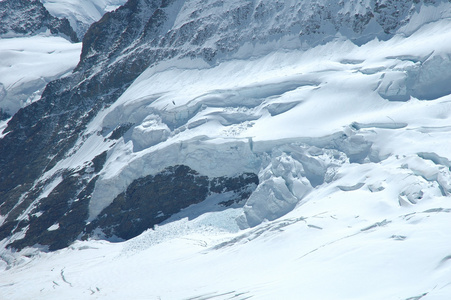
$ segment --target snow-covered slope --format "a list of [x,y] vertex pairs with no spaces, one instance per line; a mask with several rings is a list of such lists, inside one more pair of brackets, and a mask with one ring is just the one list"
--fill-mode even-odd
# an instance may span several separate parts
[[82,0],[40,0],[52,15],[62,18],[67,18],[79,37],[81,39],[91,24],[97,21],[106,13],[116,9],[127,1],[125,0],[88,0],[90,1]]
[[[57,170],[84,163],[110,147],[104,169],[101,173],[90,201],[90,221],[106,207],[133,181],[173,165],[185,165],[207,176],[231,176],[244,172],[254,172],[260,176],[260,185],[244,207],[245,218],[239,220],[241,226],[255,225],[268,218],[273,219],[287,212],[314,187],[334,180],[337,166],[346,162],[357,163],[377,163],[394,155],[414,155],[421,153],[433,153],[439,157],[450,157],[448,146],[437,147],[435,138],[428,142],[429,133],[424,128],[447,128],[449,107],[448,98],[440,99],[450,93],[451,69],[447,53],[451,53],[451,48],[441,41],[449,39],[450,22],[446,19],[422,26],[411,35],[412,23],[400,29],[398,35],[385,42],[374,40],[360,47],[345,39],[339,39],[306,51],[277,48],[266,55],[244,56],[254,52],[251,45],[245,45],[235,59],[225,61],[212,67],[202,61],[186,59],[167,62],[146,70],[113,105],[99,114],[87,127],[88,140],[80,141],[80,150],[58,164],[45,175],[50,178]],[[425,8],[412,18],[417,22],[432,18],[439,11],[443,14],[449,6]],[[115,144],[103,138],[124,124],[130,124],[127,134]],[[400,131],[405,132],[403,144],[392,145]],[[103,137],[92,133],[99,131],[106,132]],[[419,139],[423,142],[417,145],[411,143]],[[423,100],[437,99],[434,104]]]
[[40,98],[42,92],[46,84],[72,71],[78,62],[81,49],[81,43],[73,43],[78,41],[75,33],[66,19],[59,19],[49,13],[39,1],[15,1],[5,0],[0,3],[0,120],[4,119],[15,114],[21,108]]
[[[24,135],[36,143],[45,155],[24,151],[24,156],[33,158],[30,169],[37,174],[24,174],[24,183],[1,193],[9,198],[2,208],[15,206],[2,216],[2,245],[20,249],[2,249],[1,296],[8,299],[77,299],[91,297],[109,299],[139,298],[148,299],[447,299],[451,297],[450,233],[451,153],[449,141],[451,126],[451,44],[451,4],[447,1],[330,1],[206,1],[179,1],[150,4],[144,1],[131,1],[90,28],[84,39],[82,59],[73,75],[49,85],[44,98],[12,119],[2,138],[18,150]],[[51,127],[51,141],[61,137],[56,151],[37,141],[36,136],[45,138]],[[23,121],[33,113],[44,116],[35,123]],[[48,253],[41,250],[62,248],[75,239],[79,240],[66,249]],[[4,182],[16,182],[14,176],[4,175]],[[118,22],[126,19],[133,27]]]
[[114,244],[100,241],[78,242],[66,249],[51,253],[45,253],[34,250],[23,251],[21,256],[4,254],[2,258],[13,263],[11,268],[0,273],[2,287],[0,294],[5,299],[190,299],[258,299],[360,300],[399,299],[445,300],[451,296],[450,235],[450,206],[441,198],[407,208],[399,208],[382,195],[364,189],[346,193],[331,189],[327,193],[316,191],[310,200],[283,218],[234,234],[218,230],[218,218],[214,214],[204,215],[192,221],[183,220],[159,227],[127,242]]
[[9,115],[13,115],[21,108],[39,99],[42,92],[47,83],[60,77],[67,73],[71,72],[78,62],[81,49],[81,43],[73,43],[61,37],[48,36],[44,34],[25,37],[6,38],[0,39],[0,110]]

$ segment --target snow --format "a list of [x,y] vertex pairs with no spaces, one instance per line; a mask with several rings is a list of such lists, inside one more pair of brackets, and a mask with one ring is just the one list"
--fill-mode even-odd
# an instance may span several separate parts
[[6,134],[2,132],[6,129],[7,125],[7,122],[10,120],[8,119],[6,120],[4,120],[0,121],[0,138],[3,138]]
[[4,38],[0,39],[0,109],[9,114],[12,115],[21,108],[39,99],[42,92],[47,83],[55,79],[60,78],[71,71],[77,65],[81,50],[81,43],[74,44],[61,37],[48,36],[44,33],[39,35],[27,37]]
[[59,229],[59,224],[57,223],[58,224],[54,224],[47,229],[49,231],[53,231]]
[[[134,124],[131,135],[114,146],[107,161],[104,173],[98,181],[91,203],[91,219],[114,199],[134,179],[158,172],[170,165],[185,164],[203,174],[211,176],[232,175],[247,171],[258,172],[262,167],[262,154],[280,145],[292,143],[305,143],[322,148],[326,146],[347,153],[352,163],[372,154],[375,161],[394,154],[414,155],[418,152],[431,152],[447,158],[450,154],[447,145],[437,146],[437,139],[418,131],[428,127],[447,127],[450,108],[447,86],[434,85],[438,98],[431,103],[417,91],[423,77],[436,84],[434,68],[428,65],[437,58],[445,59],[444,53],[451,51],[450,47],[441,43],[435,48],[436,43],[418,43],[425,40],[437,41],[449,38],[451,23],[447,19],[426,25],[407,38],[396,36],[388,41],[372,41],[359,47],[346,40],[338,40],[306,51],[294,50],[278,51],[249,60],[233,59],[211,67],[199,64],[186,69],[179,60],[175,66],[145,71],[124,94],[95,120],[91,126],[111,130],[121,124]],[[347,138],[341,142],[341,133],[347,134]],[[446,79],[448,71],[442,70]],[[226,160],[227,164],[217,164]]]
[[15,266],[2,272],[2,296],[8,299],[74,299],[92,296],[98,299],[190,299],[196,297],[203,299],[230,299],[237,294],[237,299],[255,298],[260,299],[297,299],[300,295],[308,299],[405,299],[427,293],[426,299],[446,299],[450,292],[449,281],[451,270],[449,263],[450,207],[440,198],[416,206],[402,209],[380,200],[386,198],[367,190],[344,193],[336,190],[317,195],[281,219],[233,234],[202,226],[190,226],[186,219],[161,226],[127,242],[114,244],[102,241],[77,242],[69,248],[53,253],[32,252]]
[[41,0],[47,10],[54,16],[61,18],[67,18],[79,37],[82,38],[84,34],[91,24],[97,21],[106,13],[112,11],[125,4],[126,0],[92,0],[88,1],[82,0]]
[[[184,164],[207,176],[232,176],[242,172],[259,173],[261,184],[244,209],[246,217],[237,221],[241,227],[258,224],[267,218],[274,219],[288,212],[311,191],[311,187],[322,183],[336,165],[341,166],[344,162],[325,162],[327,150],[336,150],[335,156],[345,155],[351,163],[378,162],[394,155],[415,155],[425,152],[444,157],[451,156],[446,143],[437,143],[448,135],[448,120],[451,109],[447,82],[450,45],[439,42],[450,38],[451,22],[447,18],[418,27],[418,31],[406,36],[403,32],[386,41],[373,40],[360,46],[341,38],[308,50],[291,49],[277,49],[266,54],[231,58],[210,67],[201,61],[188,59],[167,61],[145,71],[115,103],[100,113],[88,126],[85,136],[77,143],[76,150],[44,175],[42,179],[48,178],[62,169],[82,166],[104,151],[108,151],[107,162],[97,182],[90,204],[90,221],[135,179],[156,173],[171,165]],[[285,170],[299,174],[295,178],[280,176],[272,172],[266,178],[263,171],[269,165],[267,161],[281,156],[276,150],[288,153],[291,160],[300,162],[304,170]],[[108,140],[109,134],[124,124],[130,124],[131,128],[118,142]],[[320,155],[306,159],[302,144],[322,149]],[[357,182],[341,189],[353,189]],[[261,201],[268,192],[272,196]]]
[[[169,165],[184,164],[207,176],[231,176],[243,172],[255,172],[261,181],[246,203],[229,208],[218,208],[221,195],[211,195],[205,202],[186,208],[163,223],[133,239],[118,243],[92,240],[76,242],[68,248],[50,253],[32,247],[18,252],[4,249],[0,254],[0,297],[8,299],[76,299],[92,297],[99,299],[366,299],[447,299],[451,297],[451,217],[451,151],[449,145],[451,109],[450,70],[451,44],[443,42],[451,39],[450,5],[423,6],[393,39],[384,40],[375,39],[359,46],[341,36],[311,49],[291,48],[270,50],[274,45],[246,45],[236,55],[212,65],[189,59],[167,61],[145,71],[116,102],[95,117],[71,152],[40,179],[54,178],[43,194],[50,193],[62,169],[80,167],[107,150],[107,160],[97,182],[89,207],[90,221],[135,179],[159,172]],[[131,128],[118,140],[108,139],[114,130],[127,123]],[[54,223],[47,230],[56,230],[60,224]]]

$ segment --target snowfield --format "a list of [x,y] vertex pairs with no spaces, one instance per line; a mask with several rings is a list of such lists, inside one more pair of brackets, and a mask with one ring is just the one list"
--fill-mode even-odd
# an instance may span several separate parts
[[451,207],[442,196],[408,207],[401,207],[384,192],[372,192],[368,189],[345,192],[333,187],[326,191],[317,190],[306,199],[304,204],[277,221],[266,222],[254,228],[232,233],[216,226],[232,214],[206,214],[192,221],[185,219],[160,226],[124,243],[111,244],[103,241],[77,242],[69,248],[51,254],[30,250],[3,256],[5,260],[15,260],[11,268],[1,273],[1,296],[5,299],[240,299],[418,299],[447,299],[451,293],[449,279],[451,275],[449,233]]
[[[43,175],[42,180],[53,177],[60,169],[80,167],[104,151],[108,151],[105,167],[98,180],[89,207],[91,221],[136,179],[159,172],[169,166],[183,164],[207,176],[230,176],[245,172],[256,172],[260,183],[248,200],[240,205],[204,210],[203,205],[214,205],[216,199],[188,207],[162,224],[128,241],[117,243],[92,240],[74,243],[71,247],[50,253],[38,248],[28,248],[18,252],[7,250],[0,252],[0,299],[274,299],[443,300],[451,298],[451,42],[451,4],[424,7],[392,38],[385,41],[376,39],[359,46],[339,36],[327,43],[307,50],[266,45],[247,44],[233,57],[212,66],[202,61],[186,59],[167,61],[145,71],[114,104],[102,111],[89,125],[74,151]],[[130,126],[124,137],[117,140],[107,138],[120,126]]]
[[64,76],[65,74],[70,73],[77,64],[79,60],[81,49],[81,43],[72,43],[66,39],[42,33],[34,36],[7,38],[0,38],[0,109],[11,116],[21,108],[39,99],[46,85],[51,81]]

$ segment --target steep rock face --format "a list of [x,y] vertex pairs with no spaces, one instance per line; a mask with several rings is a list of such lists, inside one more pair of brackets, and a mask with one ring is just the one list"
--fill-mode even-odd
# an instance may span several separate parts
[[65,36],[74,42],[78,42],[78,37],[70,25],[68,19],[59,19],[51,15],[45,8],[40,1],[35,0],[31,1],[23,0],[6,0],[0,2],[0,35],[31,35],[43,31],[49,30],[52,34]]
[[177,165],[166,169],[154,176],[150,175],[136,180],[106,208],[102,211],[97,219],[88,225],[85,231],[89,237],[95,229],[101,229],[107,238],[114,236],[124,239],[132,238],[140,234],[145,230],[167,219],[172,215],[193,204],[197,204],[214,195],[223,194],[228,194],[215,204],[218,208],[225,207],[238,203],[244,204],[244,202],[255,189],[258,184],[258,178],[255,174],[249,173],[230,178],[226,177],[210,178],[203,176],[186,166]]
[[[116,198],[111,205],[104,209],[98,218],[88,224],[84,223],[88,216],[88,209],[89,201],[96,178],[88,182],[84,178],[89,178],[89,173],[100,167],[105,158],[103,155],[96,158],[95,163],[88,168],[77,172],[66,172],[57,179],[54,188],[50,194],[40,200],[29,217],[13,225],[26,227],[26,235],[12,243],[11,247],[20,249],[26,246],[32,246],[38,244],[52,250],[56,250],[67,246],[75,239],[92,237],[112,240],[127,239],[137,236],[145,230],[167,219],[172,215],[189,206],[203,201],[209,197],[222,193],[227,195],[214,203],[217,210],[231,205],[238,204],[242,206],[244,202],[255,189],[259,181],[255,174],[244,174],[231,178],[208,178],[185,166],[177,166],[169,168],[153,176],[148,176],[134,181],[127,190]],[[4,238],[11,228],[5,225],[0,232],[0,238]]]
[[[196,1],[166,0],[162,1],[140,0],[131,0],[115,11],[107,14],[98,22],[92,25],[84,37],[80,63],[71,76],[52,82],[46,87],[41,100],[19,111],[8,124],[0,143],[0,191],[2,223],[0,239],[13,235],[12,245],[19,248],[36,244],[52,245],[52,249],[63,247],[83,233],[84,221],[88,218],[87,207],[102,168],[102,162],[108,154],[88,156],[83,165],[74,167],[58,165],[62,160],[77,152],[89,136],[95,134],[107,136],[116,132],[119,138],[126,135],[128,129],[107,128],[102,132],[88,132],[86,126],[104,108],[114,103],[138,76],[149,67],[173,58],[200,58],[212,65],[218,62],[253,50],[257,45],[277,43],[280,48],[306,47],[327,41],[341,35],[360,43],[376,37],[387,38],[409,20],[409,16],[422,4],[417,1],[364,1],[288,1]],[[107,151],[115,142],[111,135],[105,142],[103,151]],[[181,130],[177,122],[168,123],[166,127],[172,130]],[[62,230],[47,230],[57,222]],[[103,228],[113,228],[114,224],[105,224]],[[129,235],[111,230],[111,234]],[[163,209],[155,208],[157,212]]]
[[[337,3],[321,0],[299,1],[232,1],[226,3],[222,1],[210,1],[206,3],[199,1],[177,1],[173,0],[158,2],[144,1],[130,1],[116,12],[107,14],[87,32],[83,45],[82,61],[91,62],[90,57],[106,54],[110,57],[115,57],[120,51],[122,56],[147,56],[148,63],[153,63],[173,57],[200,57],[210,62],[236,52],[246,43],[257,44],[278,41],[281,47],[298,47],[303,43],[306,47],[334,39],[337,33],[358,42],[367,41],[375,37],[388,38],[400,27],[408,22],[410,17],[421,4],[416,1],[367,1],[363,2],[353,1],[341,1]],[[111,31],[118,32],[119,25],[113,27],[109,24],[120,24],[127,19],[127,28],[123,28],[119,38]]]

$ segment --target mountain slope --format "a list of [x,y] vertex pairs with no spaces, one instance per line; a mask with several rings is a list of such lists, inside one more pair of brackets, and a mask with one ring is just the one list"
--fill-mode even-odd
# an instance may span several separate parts
[[9,118],[21,108],[38,99],[47,83],[61,77],[72,70],[77,63],[81,45],[74,43],[78,41],[77,37],[66,19],[58,19],[51,15],[39,1],[8,1],[0,1],[0,115],[1,120]]
[[60,34],[65,35],[72,41],[77,43],[78,39],[70,25],[67,19],[59,19],[51,15],[50,14],[39,1],[29,1],[19,0],[15,1],[7,0],[0,1],[0,35],[29,35],[41,31],[49,30],[53,34]]
[[73,73],[48,84],[41,99],[16,112],[0,135],[0,283],[0,298],[17,299],[143,298],[148,299],[357,299],[430,300],[451,298],[450,232],[451,156],[449,141],[451,110],[451,45],[451,3],[447,1],[249,1],[160,1],[132,0],[92,25],[84,37],[81,58]]
[[[0,71],[0,109],[5,116],[0,117],[1,119],[9,117],[15,113],[21,108],[39,99],[42,92],[47,83],[70,72],[77,64],[81,50],[81,43],[72,43],[61,37],[48,36],[44,34],[40,34],[32,36],[7,38],[0,39],[0,56],[1,60]],[[57,65],[54,61],[58,61]]]
[[[129,238],[162,221],[191,204],[223,194],[212,209],[223,212],[231,204],[237,209],[235,224],[241,228],[256,226],[266,219],[273,220],[289,212],[312,191],[337,181],[340,166],[350,164],[378,164],[395,155],[418,156],[425,161],[434,161],[446,167],[447,149],[432,147],[434,141],[408,151],[403,148],[396,154],[386,139],[378,140],[377,135],[396,135],[401,129],[407,140],[430,127],[445,126],[447,117],[436,119],[433,107],[422,122],[413,122],[406,113],[417,114],[431,105],[421,100],[438,99],[449,94],[448,48],[436,42],[412,52],[408,46],[415,45],[427,37],[438,40],[446,38],[424,24],[441,21],[440,26],[447,28],[446,18],[451,15],[448,1],[427,2],[357,1],[333,3],[325,1],[296,2],[239,1],[221,2],[132,0],[92,25],[84,37],[81,59],[73,74],[48,84],[41,99],[17,113],[9,122],[0,141],[0,190],[3,222],[0,233],[5,244],[19,249],[37,244],[49,246],[51,250],[62,248],[79,238],[98,237],[113,239]],[[192,173],[206,176],[203,197],[189,202],[177,201],[166,211],[161,207],[152,208],[156,219],[143,222],[141,217],[121,211],[121,195],[148,176],[164,176],[171,168],[178,167],[191,169],[185,173],[189,182]],[[412,204],[425,197],[429,182],[423,182],[416,171],[412,171],[418,188],[402,187],[395,197]],[[248,187],[243,179],[234,189],[228,189],[227,182],[258,175],[257,188]],[[448,195],[447,174],[442,181],[435,180],[430,193]],[[126,209],[140,211],[141,199],[125,197],[131,206]],[[342,190],[356,190],[366,185],[360,180],[352,184],[339,185]],[[111,230],[131,218],[127,232]],[[217,192],[208,189],[210,180],[223,182]],[[154,198],[164,197],[174,186],[170,184]],[[225,191],[249,190],[244,198]],[[106,222],[103,216],[109,211],[118,215]],[[356,46],[375,38],[387,40],[386,44],[374,40],[360,47]],[[446,107],[447,99],[440,99],[436,107]],[[169,183],[178,175],[169,173]],[[402,42],[402,36],[410,37]]]
[[52,0],[41,0],[43,4],[50,13],[55,16],[61,18],[67,18],[79,37],[81,39],[88,29],[91,24],[97,21],[106,13],[116,9],[127,1],[125,0],[93,0],[89,1],[71,0],[58,1]]

